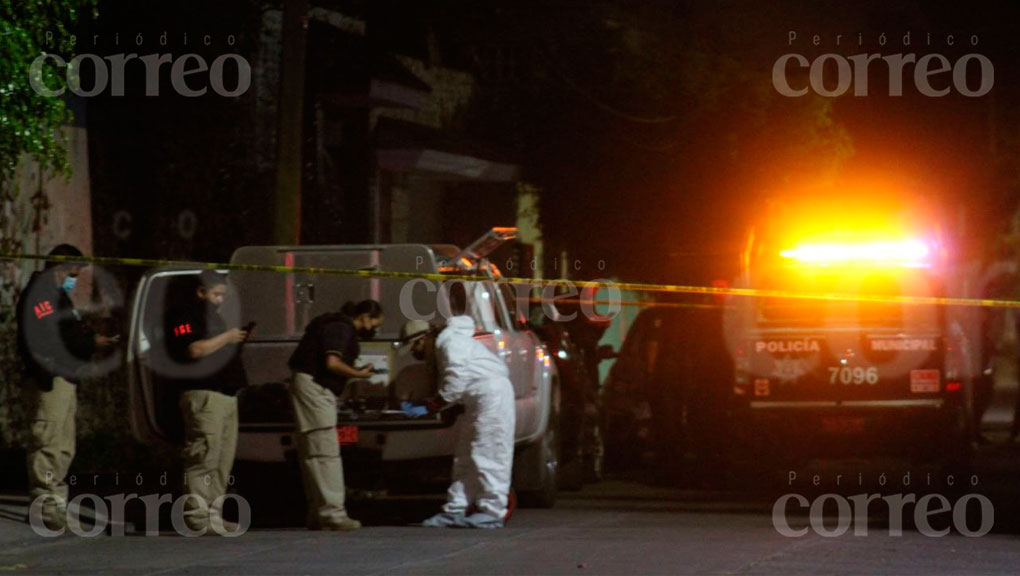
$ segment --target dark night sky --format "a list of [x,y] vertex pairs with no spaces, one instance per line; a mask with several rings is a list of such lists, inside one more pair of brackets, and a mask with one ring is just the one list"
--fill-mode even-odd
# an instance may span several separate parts
[[[430,30],[445,65],[470,71],[479,79],[479,90],[468,124],[469,136],[505,149],[519,160],[527,179],[543,187],[543,218],[549,254],[565,249],[585,263],[606,260],[611,274],[648,281],[695,279],[728,266],[754,205],[765,195],[826,176],[838,181],[871,178],[938,196],[965,210],[974,233],[968,252],[975,257],[989,251],[1018,199],[1018,118],[1011,104],[1018,91],[1017,9],[1003,3],[839,2],[588,2],[564,1],[483,4],[464,2],[337,2],[328,6],[366,15],[372,42],[390,50],[426,57]],[[165,213],[178,209],[181,197],[220,212],[240,211],[252,223],[266,217],[268,201],[263,183],[252,181],[243,144],[252,136],[245,124],[253,103],[126,98],[90,101],[95,195],[123,202],[163,202]],[[988,96],[930,98],[917,93],[908,67],[903,98],[889,97],[883,66],[872,66],[869,96],[784,98],[771,85],[772,64],[783,54],[797,52],[812,60],[822,53],[943,54],[952,62],[970,50],[988,57],[995,67],[995,86]],[[189,30],[236,31],[247,50],[254,45],[259,14],[253,3],[238,0],[213,6],[190,2],[139,7],[130,2],[101,2],[98,29],[127,31]],[[193,257],[224,257],[238,237],[235,229],[228,237],[206,237],[201,245],[105,246],[106,251],[170,251]],[[948,34],[979,37],[978,47],[944,45]],[[267,241],[255,229],[240,233],[245,242]],[[148,224],[157,234],[169,231],[168,224],[157,219]],[[901,38],[909,30],[913,46],[903,47]],[[791,29],[799,35],[792,47],[787,40]],[[820,47],[810,43],[816,33],[823,38]],[[835,35],[843,34],[843,46],[835,46]],[[886,32],[887,46],[877,41]]]
[[[678,122],[667,128],[618,120],[574,93],[559,105],[581,110],[558,119],[572,127],[562,133],[573,137],[569,178],[587,192],[579,205],[569,196],[549,212],[562,228],[563,243],[578,246],[575,251],[622,261],[623,274],[663,280],[677,277],[692,253],[728,252],[739,243],[743,224],[759,198],[793,184],[811,184],[819,167],[829,161],[825,149],[796,150],[796,143],[808,144],[805,134],[790,119],[809,108],[809,98],[784,100],[769,85],[771,66],[780,55],[796,51],[811,60],[822,54],[942,54],[953,62],[968,51],[986,55],[995,67],[995,86],[986,97],[968,98],[955,93],[942,98],[925,97],[914,88],[911,68],[906,68],[903,97],[888,96],[887,69],[879,64],[871,68],[869,96],[830,98],[832,120],[844,130],[853,152],[844,158],[835,174],[836,182],[876,180],[944,199],[953,208],[963,208],[985,250],[994,240],[991,233],[1003,228],[1002,214],[1011,212],[1016,198],[1015,150],[1011,138],[1017,119],[1008,105],[1017,91],[1015,9],[1001,6],[934,6],[917,3],[730,3],[694,3],[678,14],[672,7],[658,6],[662,19],[653,18],[654,9],[635,25],[648,29],[691,33],[710,55],[710,77],[724,77],[731,65],[750,78],[735,88],[727,87],[728,77],[718,81],[725,87],[716,97],[696,94],[689,109],[682,92],[676,92]],[[569,222],[581,220],[608,231],[595,245],[570,237]],[[945,45],[950,32],[958,38],[978,35],[979,47]],[[683,75],[686,69],[653,69],[658,76]],[[644,53],[630,62],[669,62]],[[577,58],[574,77],[584,78],[584,58]],[[669,40],[675,45],[692,41],[679,35]],[[904,47],[901,39],[909,30],[912,46]],[[791,47],[787,41],[791,29],[799,36]],[[639,111],[621,98],[619,108]],[[843,33],[842,46],[835,46],[835,35]],[[815,33],[821,36],[821,46],[811,44]],[[700,84],[710,90],[718,78]],[[881,33],[887,34],[886,47],[879,44]],[[862,33],[863,47],[854,41]],[[603,63],[588,61],[593,69]]]

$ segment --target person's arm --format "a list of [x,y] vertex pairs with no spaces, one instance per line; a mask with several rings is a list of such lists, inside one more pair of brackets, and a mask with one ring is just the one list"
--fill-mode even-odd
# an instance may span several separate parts
[[359,370],[352,367],[347,364],[336,354],[332,353],[328,353],[326,359],[326,366],[331,372],[345,376],[349,378],[356,378],[363,379],[370,378],[373,374],[372,369],[375,367],[371,364],[366,365]]
[[213,354],[228,345],[242,343],[247,337],[247,333],[239,328],[232,328],[215,337],[194,341],[188,347],[188,353],[191,359],[199,359]]
[[451,403],[447,401],[440,396],[437,396],[428,398],[425,402],[425,406],[429,413],[434,413],[438,412],[450,404]]
[[438,397],[447,403],[455,403],[461,400],[467,385],[467,381],[464,376],[467,372],[467,367],[469,348],[462,343],[451,339],[436,347],[436,357],[439,370],[440,383],[438,389]]
[[23,344],[33,363],[49,374],[65,374],[58,365],[58,359],[66,360],[71,354],[62,338],[64,329],[55,312],[47,312],[54,301],[40,301],[34,302],[30,301],[24,306],[21,320],[24,325],[24,340]]
[[350,326],[343,322],[331,322],[323,327],[321,334],[321,343],[325,353],[326,368],[332,372],[346,377],[363,379],[372,377],[372,365],[370,364],[358,370],[343,361],[342,354],[351,344],[356,335]]
[[99,334],[95,334],[94,339],[94,343],[96,347],[101,349],[110,347],[115,345],[120,342],[120,336],[118,335],[108,336]]
[[60,319],[58,323],[58,329],[59,337],[65,349],[74,357],[85,360],[89,358],[95,353],[98,343],[95,332],[78,319],[69,313],[68,316]]

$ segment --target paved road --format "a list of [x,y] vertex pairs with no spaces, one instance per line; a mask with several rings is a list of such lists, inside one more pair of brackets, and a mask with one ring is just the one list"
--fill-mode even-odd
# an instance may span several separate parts
[[[367,521],[377,523],[352,534],[310,532],[297,528],[255,528],[238,538],[185,538],[169,532],[154,538],[145,535],[41,538],[16,519],[24,509],[24,499],[0,498],[0,572],[15,574],[507,574],[813,574],[820,573],[951,574],[1015,573],[1020,559],[1020,539],[1014,534],[993,532],[977,539],[954,534],[934,539],[908,529],[902,536],[890,536],[882,521],[872,522],[868,536],[823,537],[811,532],[800,538],[783,537],[773,526],[771,510],[775,494],[760,493],[752,497],[701,490],[664,489],[634,482],[612,481],[589,487],[579,493],[565,494],[554,510],[519,510],[508,527],[500,531],[440,530],[407,526],[437,505],[437,500],[393,500],[361,509]],[[803,513],[790,519],[791,527],[809,526]],[[835,526],[838,519],[829,518],[828,526]]]

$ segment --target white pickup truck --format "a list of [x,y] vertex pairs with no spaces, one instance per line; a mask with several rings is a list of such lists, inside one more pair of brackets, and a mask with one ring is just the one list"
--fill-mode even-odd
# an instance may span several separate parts
[[[512,287],[499,279],[499,272],[483,258],[501,242],[513,237],[514,229],[495,229],[463,251],[449,245],[267,246],[244,247],[235,251],[230,262],[243,268],[230,271],[230,294],[221,311],[231,326],[257,322],[252,338],[243,346],[242,357],[249,383],[239,394],[240,429],[237,461],[284,462],[294,457],[293,415],[286,387],[290,376],[287,362],[309,321],[320,314],[338,311],[344,302],[371,298],[382,302],[386,321],[373,339],[362,343],[359,364],[371,363],[382,372],[369,380],[351,380],[338,403],[339,431],[350,486],[369,490],[448,478],[453,449],[455,416],[444,414],[411,419],[399,409],[401,401],[419,402],[437,391],[435,378],[398,343],[399,329],[412,313],[432,318],[432,323],[441,323],[438,284],[423,279],[363,277],[325,273],[323,269],[439,274],[477,275],[478,280],[468,282],[478,339],[507,362],[516,396],[516,444],[513,484],[522,504],[551,507],[556,497],[558,452],[559,389],[555,365],[537,336],[529,330],[524,316],[517,308]],[[134,436],[144,444],[178,442],[181,426],[173,380],[175,368],[162,343],[163,318],[173,300],[189,296],[175,293],[180,283],[198,270],[165,269],[148,272],[140,282],[133,300],[128,353],[131,418]]]

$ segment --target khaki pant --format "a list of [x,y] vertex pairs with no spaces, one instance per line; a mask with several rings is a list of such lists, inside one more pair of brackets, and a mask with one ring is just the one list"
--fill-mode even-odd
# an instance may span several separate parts
[[210,517],[221,517],[222,497],[226,494],[229,478],[235,455],[238,431],[237,397],[206,390],[190,390],[182,392],[179,403],[183,415],[185,434],[185,445],[182,453],[185,478],[185,492],[193,497],[187,498],[184,509],[185,520],[189,527],[196,530],[209,526]]
[[65,514],[68,495],[68,487],[65,480],[75,453],[76,386],[61,377],[54,377],[52,390],[38,392],[34,414],[31,424],[31,436],[27,459],[30,495],[33,500],[41,496],[50,496],[43,504],[43,515]]
[[298,454],[307,502],[310,521],[328,522],[346,516],[344,476],[336,427],[337,423],[336,398],[333,392],[316,383],[311,375],[299,372],[294,374],[291,384],[291,398],[293,403],[297,428],[297,440]]

